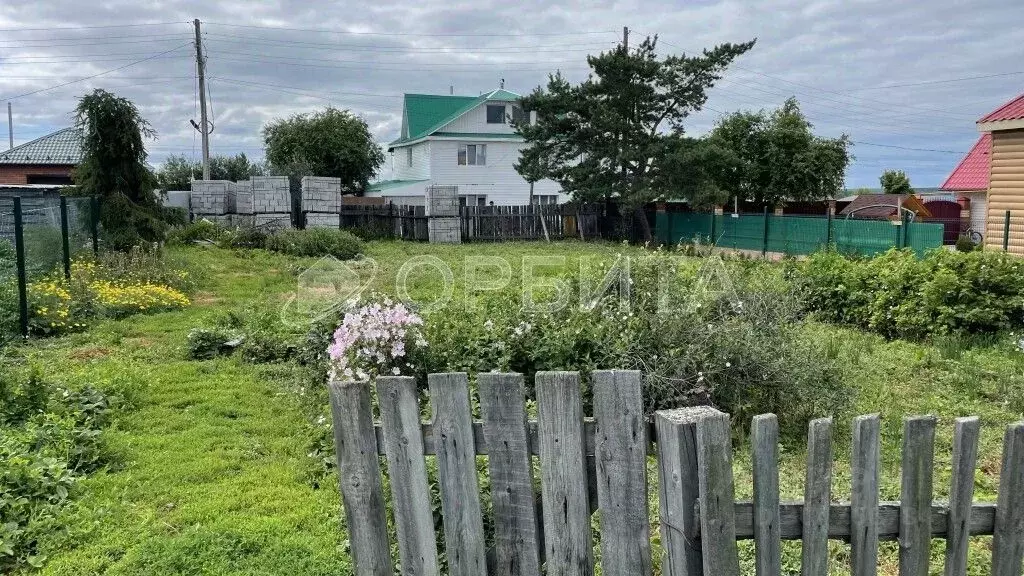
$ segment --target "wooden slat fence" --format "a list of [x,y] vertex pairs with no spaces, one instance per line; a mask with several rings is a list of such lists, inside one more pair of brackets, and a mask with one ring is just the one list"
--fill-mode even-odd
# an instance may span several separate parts
[[[879,502],[880,416],[859,416],[853,422],[851,503],[832,501],[832,419],[816,419],[809,424],[805,502],[779,502],[778,420],[771,414],[754,417],[751,428],[754,501],[735,502],[730,417],[708,406],[659,411],[650,422],[644,417],[639,371],[595,371],[592,375],[593,418],[584,417],[580,375],[574,372],[540,372],[536,377],[537,421],[528,421],[522,374],[482,373],[472,388],[465,373],[431,374],[428,379],[433,422],[423,423],[415,379],[408,377],[380,377],[375,386],[381,422],[375,425],[369,384],[339,381],[329,385],[342,496],[356,575],[396,574],[388,533],[380,456],[386,458],[399,558],[397,573],[413,576],[445,574],[538,575],[593,574],[597,564],[607,576],[652,574],[647,457],[657,454],[663,574],[670,576],[732,576],[740,574],[737,540],[753,539],[757,576],[781,575],[781,540],[802,540],[802,574],[826,575],[829,560],[828,539],[848,542],[852,576],[877,574],[879,541],[898,540],[900,575],[928,575],[931,539],[946,539],[945,575],[967,575],[967,547],[970,536],[992,535],[992,576],[1021,576],[1024,559],[1024,421],[1006,427],[997,503],[973,503],[973,479],[978,457],[979,419],[963,418],[955,420],[950,502],[933,501],[934,416],[904,418],[901,502]],[[439,555],[425,462],[436,456],[445,548]],[[489,495],[479,492],[482,454],[487,456]],[[482,498],[489,499],[492,533],[485,535]],[[592,507],[600,511],[599,536],[592,533]],[[473,420],[473,388],[479,389],[479,420]],[[594,557],[595,537],[599,538],[600,560]]]

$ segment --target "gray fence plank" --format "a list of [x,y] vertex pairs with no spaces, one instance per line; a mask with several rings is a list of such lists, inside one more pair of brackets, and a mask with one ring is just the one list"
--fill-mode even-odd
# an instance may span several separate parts
[[378,402],[385,435],[386,452],[402,574],[413,576],[439,574],[431,500],[424,457],[420,410],[415,379],[411,377],[382,377],[377,380]]
[[359,576],[390,576],[394,573],[387,532],[384,500],[379,462],[376,448],[368,383],[331,382],[329,388],[336,456],[339,473],[339,483],[349,536],[355,574]]
[[751,439],[752,449],[755,539],[755,568],[757,576],[778,576],[781,572],[781,556],[778,455],[778,421],[774,414],[757,415],[752,420]]
[[850,535],[852,576],[875,576],[877,572],[878,546],[878,512],[880,455],[879,442],[880,419],[877,414],[855,417],[853,424],[853,445],[851,462],[852,466],[851,531]]
[[977,462],[980,421],[976,416],[967,418],[958,418],[955,422],[952,464],[952,470],[944,571],[944,576],[966,576],[968,555],[969,531],[974,485],[974,476]]
[[[784,502],[780,504],[781,510],[781,538],[787,540],[800,540],[803,536],[803,526],[804,504],[797,502]],[[898,539],[900,520],[900,502],[881,502],[877,508],[879,540],[894,541]],[[968,529],[970,535],[992,535],[994,526],[996,505],[992,503],[978,503],[971,507]],[[851,536],[851,507],[847,504],[834,504],[830,506],[828,533],[830,539],[849,540]],[[753,502],[735,502],[736,536],[738,540],[749,540],[754,539]],[[947,535],[948,513],[947,507],[941,503],[931,507],[931,533],[933,537],[942,538]],[[687,532],[694,538],[700,538],[700,514],[698,509],[694,532]]]
[[931,533],[931,510],[933,491],[933,470],[935,427],[935,416],[905,417],[902,451],[900,527],[899,546],[899,576],[927,576],[929,572]]
[[992,576],[1021,576],[1024,559],[1024,422],[1018,422],[1007,427],[1004,438],[1003,455],[992,549]]
[[597,490],[600,510],[602,574],[609,576],[641,576],[651,574],[650,530],[647,505],[646,450],[647,444],[640,371],[595,371],[593,375],[594,415],[597,422],[596,446]]
[[465,373],[429,374],[428,382],[433,410],[434,439],[437,450],[437,460],[447,558],[449,565],[449,574],[463,576],[479,576],[486,573],[486,553],[479,494],[467,376]]
[[732,452],[729,415],[718,412],[704,417],[697,422],[698,471],[700,495],[699,500],[702,554],[705,576],[739,576],[739,564],[736,537],[734,499],[734,485],[732,469]]
[[808,428],[808,442],[804,497],[805,501],[802,518],[803,522],[801,574],[805,576],[816,576],[827,574],[829,558],[828,544],[831,494],[832,466],[832,418],[813,419]]
[[664,554],[661,568],[665,576],[698,576],[704,572],[700,542],[696,536],[699,529],[699,516],[696,508],[699,492],[699,482],[697,471],[696,423],[699,419],[715,410],[709,407],[694,407],[679,409],[657,411],[655,418],[655,424],[658,449],[660,521]]
[[495,533],[495,576],[529,576],[540,574],[538,531],[532,475],[531,460],[524,399],[525,391],[522,374],[479,373],[478,384],[484,433],[491,450],[489,456],[489,469]]
[[538,424],[545,547],[548,574],[552,576],[573,576],[593,574],[594,568],[584,449],[582,412],[579,376],[578,372],[539,372],[536,376],[536,394],[538,405]]

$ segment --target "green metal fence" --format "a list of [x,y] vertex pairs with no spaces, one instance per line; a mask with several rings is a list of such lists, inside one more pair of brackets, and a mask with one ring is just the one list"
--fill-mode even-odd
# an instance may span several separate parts
[[70,280],[72,256],[80,252],[98,252],[100,199],[93,197],[37,197],[15,197],[0,198],[0,345],[13,331],[22,336],[28,336],[29,300],[28,288],[31,283],[59,270]]
[[769,214],[734,214],[714,215],[706,213],[676,213],[660,212],[655,219],[657,236],[662,242],[673,243],[697,241],[731,249],[796,255],[809,254],[830,245],[845,253],[871,255],[896,247],[912,249],[919,253],[943,245],[943,224],[876,220],[839,219],[821,216],[792,216]]

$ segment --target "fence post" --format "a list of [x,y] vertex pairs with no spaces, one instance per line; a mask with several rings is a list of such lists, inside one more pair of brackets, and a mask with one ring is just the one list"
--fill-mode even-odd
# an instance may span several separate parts
[[1011,217],[1011,211],[1008,209],[1005,213],[1004,221],[1003,242],[1002,246],[1004,252],[1008,251],[1009,237],[1009,233]]
[[826,250],[830,248],[832,244],[832,238],[833,234],[832,230],[833,222],[833,212],[830,208],[827,213],[826,232],[826,241],[825,246]]
[[766,257],[768,249],[769,220],[768,205],[765,205],[763,215],[763,227],[762,250],[762,256]]
[[69,281],[71,277],[70,264],[70,254],[67,205],[67,200],[65,196],[60,196],[60,211],[63,255],[63,263],[65,278]]
[[710,230],[710,236],[709,243],[712,247],[716,245],[716,229],[717,213],[715,209],[712,209],[711,215]]
[[695,537],[697,518],[695,506],[699,497],[699,482],[697,468],[697,446],[696,427],[699,419],[715,411],[707,406],[657,411],[655,423],[658,448],[659,496],[662,541],[664,550],[663,569],[664,576],[700,576],[703,572],[701,542]]
[[697,426],[697,444],[701,543],[705,576],[740,576],[734,504],[735,497],[732,464],[732,452],[729,414],[716,411],[698,420]]
[[17,275],[18,283],[20,329],[23,337],[27,338],[29,329],[28,322],[27,284],[23,227],[23,219],[21,197],[14,197],[13,200]]
[[878,516],[880,456],[879,439],[880,421],[878,413],[856,417],[853,424],[853,444],[851,460],[852,470],[852,490],[850,520],[851,576],[875,576],[877,572],[878,548]]
[[100,215],[99,216],[100,202],[98,196],[92,196],[90,199],[90,219],[92,240],[92,244],[94,255],[98,255],[99,250],[98,239],[98,234]]
[[349,532],[354,574],[360,576],[393,576],[393,567],[387,530],[384,496],[370,398],[369,384],[361,382],[332,382],[328,386],[332,417],[340,490]]

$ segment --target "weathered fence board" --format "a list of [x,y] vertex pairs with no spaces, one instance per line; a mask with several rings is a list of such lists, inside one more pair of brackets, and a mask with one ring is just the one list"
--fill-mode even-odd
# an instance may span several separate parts
[[531,576],[540,573],[539,546],[531,461],[524,400],[525,392],[522,374],[483,373],[479,375],[479,394],[484,433],[491,450],[489,457],[489,470],[495,534],[495,576]]
[[597,423],[597,453],[596,457],[598,502],[600,510],[602,573],[609,576],[644,576],[652,573],[647,497],[646,460],[647,439],[641,388],[641,376],[639,371],[597,371],[593,373],[594,412]]
[[773,414],[755,416],[752,423],[751,436],[752,449],[755,540],[755,568],[757,576],[778,576],[781,572],[781,553],[778,457],[778,426],[777,417]]
[[1021,576],[1024,559],[1024,421],[1008,427],[1004,436],[1003,455],[992,548],[992,576]]
[[434,440],[437,447],[437,460],[447,558],[450,575],[478,576],[486,572],[486,556],[475,454],[473,446],[472,421],[467,377],[465,373],[430,374],[428,380],[434,423]]
[[697,443],[701,540],[705,576],[739,576],[739,568],[736,535],[732,462],[731,432],[729,415],[719,412],[702,417],[697,423]]
[[928,576],[929,570],[931,531],[931,510],[933,490],[933,469],[935,419],[932,415],[905,418],[902,451],[902,463],[899,552],[899,576]]
[[332,415],[336,456],[339,470],[339,483],[349,536],[355,573],[359,576],[393,576],[393,565],[386,525],[385,506],[379,462],[376,451],[369,388],[366,383],[340,382],[329,385],[329,396]]
[[425,461],[422,454],[423,442],[415,379],[411,377],[382,377],[377,380],[377,395],[381,418],[385,431],[385,446],[402,574],[410,576],[439,574],[433,517]]
[[575,372],[543,372],[537,374],[536,383],[545,548],[548,575],[557,576],[572,576],[593,574],[594,566],[583,436],[583,421],[579,374]]
[[804,497],[805,501],[802,517],[803,538],[801,571],[803,576],[817,576],[826,573],[829,559],[828,553],[832,471],[832,418],[812,420],[808,427],[808,442]]
[[700,543],[695,536],[699,522],[697,506],[699,491],[699,480],[697,474],[697,454],[696,423],[703,416],[713,412],[712,408],[702,407],[657,411],[655,421],[658,444],[660,524],[664,550],[662,569],[666,576],[701,575],[703,563]]
[[952,465],[952,470],[944,571],[944,576],[966,576],[968,556],[969,532],[974,483],[974,474],[977,462],[980,419],[975,417],[957,419],[955,423]]
[[853,576],[874,576],[877,572],[878,546],[878,514],[880,453],[879,440],[880,421],[878,414],[855,417],[853,427],[851,516],[850,520],[851,564]]
[[[377,381],[381,427],[374,429],[368,384],[331,383],[329,389],[342,496],[356,575],[437,575],[440,564],[425,464],[436,453],[448,574],[587,575],[595,573],[590,494],[595,493],[601,524],[601,571],[606,574],[652,574],[646,470],[650,454],[657,454],[663,574],[667,576],[739,575],[738,540],[753,539],[757,575],[781,574],[781,540],[803,540],[802,575],[827,574],[829,539],[850,543],[852,576],[877,573],[879,541],[899,541],[900,574],[915,576],[929,574],[931,538],[946,538],[945,575],[965,575],[969,537],[992,534],[992,575],[1020,576],[1024,559],[1024,421],[1006,427],[998,503],[972,503],[980,424],[976,417],[955,420],[950,503],[932,502],[936,419],[928,415],[904,419],[900,502],[879,502],[881,425],[878,415],[860,416],[853,422],[850,504],[832,503],[832,420],[823,418],[809,423],[804,502],[779,502],[778,421],[773,414],[754,417],[751,438],[754,497],[752,502],[734,502],[730,417],[710,407],[658,411],[651,424],[644,419],[639,372],[595,371],[592,375],[594,418],[585,419],[578,372],[541,372],[536,376],[537,422],[527,421],[526,387],[520,374],[485,373],[477,375],[482,422],[473,422],[468,377],[464,373],[428,375],[434,422],[423,424],[415,380],[391,376]],[[478,478],[484,469],[476,454],[487,454],[494,543],[490,558],[486,550]],[[396,567],[390,554],[379,455],[386,455],[400,562]],[[543,514],[537,512],[532,454],[538,454]]]

